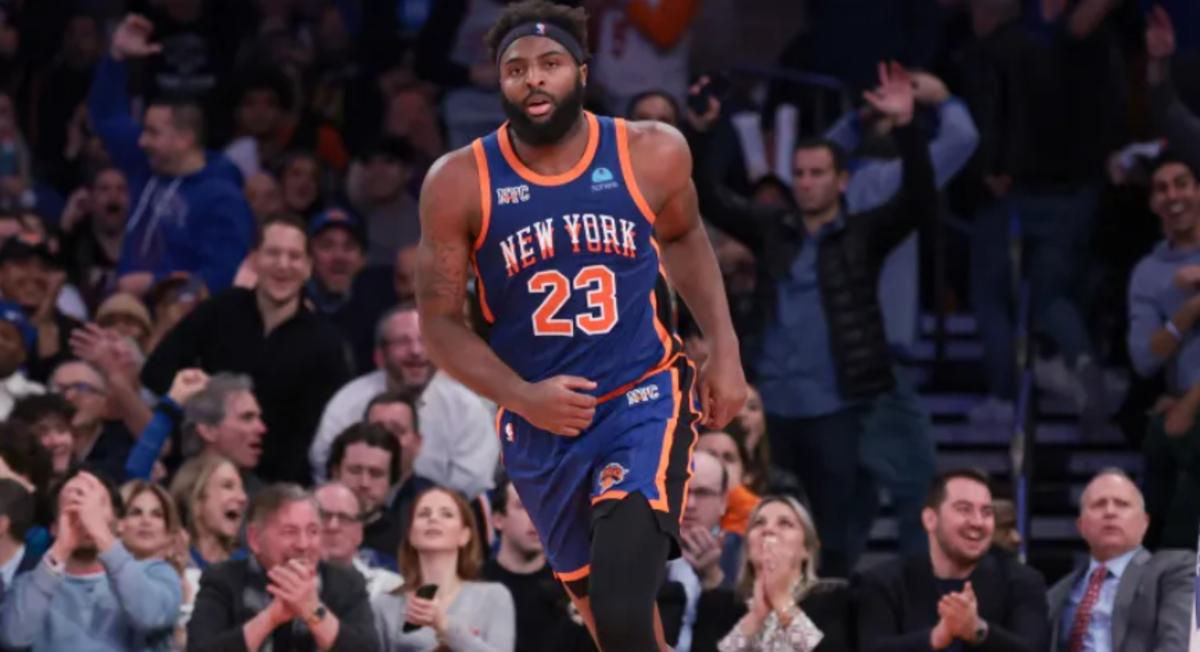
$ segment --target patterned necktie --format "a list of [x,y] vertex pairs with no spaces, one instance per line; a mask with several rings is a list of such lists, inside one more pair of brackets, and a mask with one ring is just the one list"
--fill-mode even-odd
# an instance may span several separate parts
[[1102,585],[1108,574],[1108,569],[1103,565],[1099,565],[1091,574],[1083,597],[1075,614],[1067,645],[1066,652],[1082,652],[1084,639],[1091,620],[1092,611],[1099,598]]

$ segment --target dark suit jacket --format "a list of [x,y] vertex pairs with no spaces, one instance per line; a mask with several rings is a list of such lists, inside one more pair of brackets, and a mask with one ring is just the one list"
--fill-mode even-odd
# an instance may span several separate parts
[[[937,606],[940,596],[928,555],[921,555],[888,562],[870,569],[861,576],[857,615],[859,644],[862,652],[928,651],[931,631],[938,621]],[[969,577],[977,597],[979,616],[988,623],[989,635],[984,644],[976,648],[982,652],[1042,652],[1048,643],[1048,630],[1045,583],[1040,573],[1006,557],[990,554],[985,556]]]
[[[202,576],[193,614],[188,626],[188,651],[247,651],[242,628],[272,598],[266,591],[266,578],[253,559],[222,562],[209,567]],[[332,650],[346,652],[377,652],[378,646],[373,615],[362,577],[358,572],[322,563],[319,567],[320,581],[320,599],[339,621],[339,631]],[[275,630],[271,638],[275,643],[273,652],[307,651],[316,649],[310,634],[304,629],[302,634],[292,634],[290,646],[284,643],[288,625]],[[247,604],[247,598],[256,592],[266,597],[261,606]]]
[[[1133,557],[1119,581],[1112,612],[1112,643],[1114,652],[1140,652],[1185,650],[1188,645],[1195,572],[1195,553],[1185,550],[1164,550],[1153,554],[1142,548]],[[1051,650],[1060,650],[1061,618],[1073,589],[1087,568],[1086,564],[1063,578],[1051,588],[1048,595],[1050,620],[1053,624]]]

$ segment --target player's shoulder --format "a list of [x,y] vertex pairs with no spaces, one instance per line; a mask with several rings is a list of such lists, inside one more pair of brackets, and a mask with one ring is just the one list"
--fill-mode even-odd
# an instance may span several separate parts
[[425,186],[435,185],[439,187],[460,185],[477,185],[479,176],[477,165],[472,145],[467,145],[441,155],[431,166],[426,176]]
[[691,174],[692,159],[687,140],[679,130],[670,125],[655,121],[628,121],[627,126],[627,138],[632,162],[639,177],[649,181],[664,182],[674,177],[689,178]]
[[444,154],[433,163],[423,182],[419,202],[421,207],[422,219],[435,219],[433,214],[475,215],[481,211],[480,195],[481,176],[471,144]]

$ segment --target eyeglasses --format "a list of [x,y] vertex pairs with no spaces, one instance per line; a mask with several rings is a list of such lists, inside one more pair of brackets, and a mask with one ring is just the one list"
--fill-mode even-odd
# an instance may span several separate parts
[[319,513],[320,518],[322,522],[336,522],[342,525],[351,525],[363,521],[360,515],[351,514],[344,512],[331,511],[322,509]]
[[692,487],[689,491],[689,496],[694,499],[712,499],[721,497],[721,492],[711,489],[700,487]]
[[64,385],[52,385],[50,389],[52,392],[64,395],[73,392],[83,394],[97,394],[101,393],[101,389],[88,383],[80,381],[80,382],[71,383]]

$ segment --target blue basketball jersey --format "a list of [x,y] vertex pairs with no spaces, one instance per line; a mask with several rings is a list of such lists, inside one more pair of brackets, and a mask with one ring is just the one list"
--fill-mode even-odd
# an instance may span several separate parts
[[654,217],[633,179],[624,121],[585,113],[589,136],[583,157],[569,172],[551,176],[540,175],[523,165],[515,154],[505,126],[472,144],[480,181],[483,224],[475,244],[474,257],[482,314],[491,324],[490,345],[500,358],[531,383],[560,374],[580,375],[599,384],[593,395],[606,399],[655,370],[666,367],[681,347],[668,326],[669,300],[659,289],[660,261],[652,230]]

